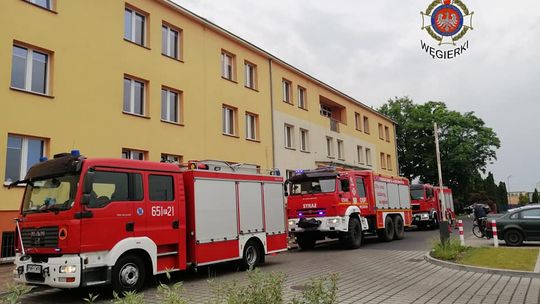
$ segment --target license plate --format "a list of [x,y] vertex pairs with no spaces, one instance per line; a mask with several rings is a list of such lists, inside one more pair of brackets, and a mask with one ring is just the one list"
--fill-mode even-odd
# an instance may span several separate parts
[[41,274],[42,270],[42,266],[40,265],[27,265],[27,272],[30,273],[37,273]]

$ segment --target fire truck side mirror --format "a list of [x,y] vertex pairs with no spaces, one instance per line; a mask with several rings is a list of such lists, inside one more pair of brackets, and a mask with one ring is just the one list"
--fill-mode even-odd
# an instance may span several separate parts
[[92,186],[95,174],[95,172],[90,170],[86,173],[86,174],[83,185],[83,191],[82,204],[87,206],[90,202],[90,198],[93,188]]

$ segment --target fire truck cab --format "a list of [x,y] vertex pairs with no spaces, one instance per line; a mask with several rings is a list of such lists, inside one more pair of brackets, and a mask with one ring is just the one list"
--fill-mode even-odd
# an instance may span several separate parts
[[298,245],[303,249],[310,249],[315,245],[316,241],[331,238],[339,239],[343,247],[352,249],[360,247],[364,236],[375,235],[386,241],[404,238],[404,227],[411,225],[411,217],[409,183],[406,178],[384,176],[370,171],[359,171],[353,170],[337,171],[333,168],[322,168],[320,169],[301,171],[287,181],[289,187],[287,205],[289,231],[296,239]]
[[[413,220],[412,224],[417,226],[421,230],[426,228],[435,229],[439,228],[439,223],[442,219],[442,214],[441,210],[442,200],[439,187],[428,184],[414,184],[410,186],[411,196],[411,202],[413,213]],[[451,225],[456,224],[456,216],[455,218],[452,190],[444,185],[443,190],[446,206],[446,217]]]
[[191,166],[194,170],[183,171],[176,164],[120,159],[87,159],[75,153],[59,155],[53,159],[39,163],[32,167],[23,181],[26,188],[17,224],[18,236],[14,275],[16,282],[64,288],[73,288],[109,284],[118,292],[140,289],[147,278],[161,273],[221,262],[238,260],[245,269],[263,262],[265,255],[287,250],[287,236],[283,192],[283,179],[278,176],[229,172],[213,170],[198,170],[199,165]]

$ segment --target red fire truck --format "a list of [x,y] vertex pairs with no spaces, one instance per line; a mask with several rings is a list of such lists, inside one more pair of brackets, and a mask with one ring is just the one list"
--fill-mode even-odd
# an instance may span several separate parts
[[337,171],[331,167],[312,170],[300,171],[286,182],[289,184],[287,211],[288,215],[288,225],[290,233],[296,237],[297,244],[303,249],[311,249],[317,241],[327,238],[337,238],[345,248],[357,248],[361,245],[363,236],[376,235],[385,241],[404,238],[404,227],[411,225],[412,213],[410,206],[409,181],[405,178],[384,176],[370,171]]
[[[440,210],[441,202],[440,191],[439,187],[428,184],[415,184],[410,187],[412,201],[411,202],[413,213],[413,225],[416,225],[420,229],[425,229],[428,227],[432,229],[438,228],[442,213]],[[443,187],[443,191],[446,205],[446,215],[447,219],[451,225],[456,224],[456,217],[455,217],[452,191],[447,187]]]
[[264,262],[265,255],[287,250],[287,234],[283,190],[283,177],[268,175],[225,172],[230,166],[213,166],[211,170],[198,170],[202,167],[195,163],[190,170],[183,170],[176,164],[120,159],[87,159],[77,153],[60,155],[31,167],[23,182],[27,185],[17,223],[18,241],[14,275],[17,282],[64,288],[71,288],[110,284],[119,292],[140,289],[146,278],[161,273],[227,261],[239,260],[245,269]]

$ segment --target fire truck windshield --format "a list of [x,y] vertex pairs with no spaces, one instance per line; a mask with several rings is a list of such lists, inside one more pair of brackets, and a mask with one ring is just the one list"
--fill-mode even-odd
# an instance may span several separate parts
[[310,178],[299,180],[295,180],[291,185],[291,195],[300,195],[318,193],[330,193],[336,191],[336,178],[327,178],[321,177],[323,178]]
[[411,198],[414,200],[420,200],[425,199],[425,194],[424,189],[411,189],[410,192]]
[[27,187],[23,201],[23,213],[56,212],[69,209],[73,206],[80,174],[68,175],[57,177],[42,179],[38,179],[27,183]]

